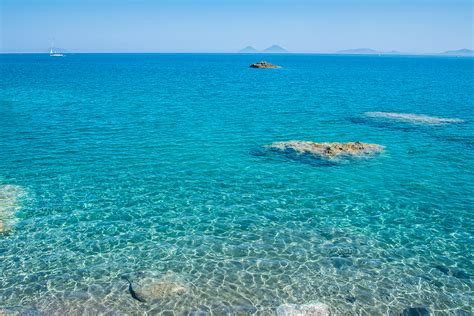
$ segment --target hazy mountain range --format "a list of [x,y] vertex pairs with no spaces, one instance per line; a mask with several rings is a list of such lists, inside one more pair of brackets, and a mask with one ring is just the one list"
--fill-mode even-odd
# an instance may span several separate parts
[[[336,54],[366,55],[438,55],[461,56],[474,56],[474,50],[468,49],[451,50],[449,51],[434,53],[409,53],[392,50],[393,51],[379,51],[374,49],[368,48],[356,48],[354,49],[350,49],[333,52]],[[240,50],[239,53],[290,53],[289,51],[282,47],[278,45],[273,45],[263,50],[258,50],[251,46],[248,46]]]
[[240,50],[239,53],[288,53],[288,50],[287,50],[282,47],[278,45],[273,45],[261,51],[258,50],[251,46],[248,46]]
[[474,50],[468,49],[458,49],[460,50],[455,50],[447,51],[441,54],[446,55],[465,56],[474,56]]
[[367,48],[358,48],[354,49],[352,49],[342,50],[335,53],[342,54],[380,54],[380,52],[373,49]]
[[[379,55],[384,54],[384,55],[391,54],[399,54],[403,55],[408,53],[405,53],[397,51],[378,51],[373,49],[367,48],[358,48],[356,49],[352,49],[344,50],[336,52],[336,53],[341,54],[359,54],[368,55],[375,54]],[[439,53],[430,53],[427,55],[441,55],[464,56],[474,56],[474,50],[466,49],[461,49],[457,50],[453,50]],[[425,55],[427,54],[422,54]]]

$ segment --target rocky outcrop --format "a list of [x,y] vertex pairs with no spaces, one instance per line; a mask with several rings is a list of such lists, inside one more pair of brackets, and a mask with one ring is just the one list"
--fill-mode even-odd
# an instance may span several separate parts
[[158,278],[154,276],[143,277],[132,282],[133,290],[137,300],[144,302],[155,300],[160,300],[174,297],[175,296],[182,295],[189,291],[186,285],[175,276],[171,274],[166,274],[163,276]]
[[250,65],[251,68],[260,68],[264,69],[273,68],[281,68],[281,67],[267,62],[265,61],[261,61]]
[[320,143],[305,141],[287,141],[285,142],[275,142],[265,147],[269,149],[285,153],[295,153],[299,155],[308,155],[313,156],[316,158],[329,159],[333,159],[345,157],[358,157],[371,155],[382,152],[385,148],[383,146],[376,144],[370,144],[358,142],[338,143],[339,142],[327,143],[328,142]]
[[325,304],[321,303],[315,303],[313,304],[300,304],[302,305],[294,304],[286,304],[282,305],[277,308],[277,315],[280,316],[328,316],[330,315],[329,311],[329,307]]
[[463,123],[464,120],[453,118],[444,118],[424,115],[408,113],[384,112],[366,112],[365,115],[369,117],[378,118],[389,119],[408,122],[410,123],[427,124],[431,124],[435,125],[439,124],[458,123]]

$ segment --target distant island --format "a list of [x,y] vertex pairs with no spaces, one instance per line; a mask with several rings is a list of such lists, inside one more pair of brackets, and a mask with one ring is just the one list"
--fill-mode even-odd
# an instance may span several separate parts
[[438,55],[461,56],[474,56],[474,50],[468,49],[451,50],[449,51],[438,53],[406,53],[394,50],[388,51],[380,51],[369,48],[358,48],[354,49],[350,49],[338,51],[337,50],[336,54],[342,54],[365,55]]
[[259,51],[255,49],[255,48],[251,46],[248,46],[244,48],[239,51],[239,53],[258,53]]
[[352,49],[342,50],[335,53],[342,54],[380,54],[382,53],[373,49],[367,48],[358,48],[356,49]]
[[384,53],[387,54],[400,55],[404,53],[394,50],[390,51]]
[[264,50],[263,52],[268,53],[288,53],[288,50],[287,50],[282,47],[278,45],[272,45]]
[[239,53],[288,53],[289,51],[282,47],[278,45],[273,45],[267,48],[262,51],[260,51],[251,46],[248,46],[240,50],[239,49]]
[[474,56],[474,50],[468,49],[461,49],[457,50],[455,50],[447,51],[440,54],[446,55],[461,56]]
[[[443,52],[421,53],[423,52],[403,52],[395,50],[389,50],[385,51],[368,48],[357,48],[353,49],[348,49],[337,51],[331,54],[352,55],[425,55],[438,56],[442,55],[449,56],[456,56],[465,57],[474,56],[474,50],[465,48],[456,50],[451,50]],[[288,50],[278,45],[273,45],[263,50],[258,50],[252,46],[249,45],[242,49],[237,52],[242,53],[250,54],[267,53],[290,53]],[[313,52],[313,54],[329,54],[327,53],[323,53]]]

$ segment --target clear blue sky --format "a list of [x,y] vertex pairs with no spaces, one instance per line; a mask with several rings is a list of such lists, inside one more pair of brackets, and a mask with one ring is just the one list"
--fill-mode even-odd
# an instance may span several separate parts
[[295,52],[330,52],[344,49],[367,47],[379,50],[397,50],[407,52],[435,52],[463,48],[474,48],[473,37],[474,0],[223,0],[0,0],[1,35],[0,52],[46,52],[53,37],[56,46],[74,52],[234,52],[249,44],[260,50],[275,43]]

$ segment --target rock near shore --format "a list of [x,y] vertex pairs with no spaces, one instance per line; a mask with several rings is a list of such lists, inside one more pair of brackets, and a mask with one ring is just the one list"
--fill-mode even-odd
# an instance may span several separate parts
[[144,301],[157,300],[167,299],[176,296],[182,295],[188,292],[188,289],[184,283],[175,275],[171,273],[168,273],[160,277],[157,277],[152,275],[148,276],[138,279],[132,282],[133,288],[137,296]]
[[385,150],[383,146],[376,144],[371,144],[359,142],[354,142],[340,143],[336,142],[330,143],[326,142],[322,143],[318,143],[309,141],[287,141],[285,142],[275,142],[265,147],[268,149],[285,153],[295,153],[298,155],[308,155],[316,157],[314,158],[326,159],[328,160],[346,157],[360,157],[367,156],[379,153]]
[[286,304],[282,305],[277,308],[277,315],[280,316],[330,316],[329,308],[326,304],[320,303],[314,303],[312,304],[300,304],[302,305],[294,304]]
[[273,69],[277,68],[281,68],[281,67],[267,62],[265,61],[261,61],[250,65],[250,68],[256,68],[269,69],[273,68]]

